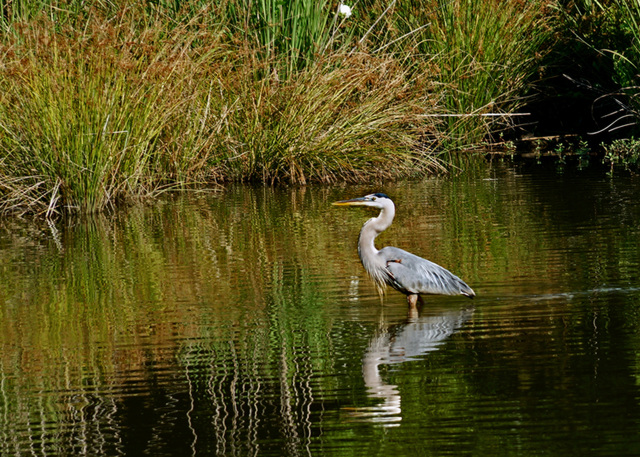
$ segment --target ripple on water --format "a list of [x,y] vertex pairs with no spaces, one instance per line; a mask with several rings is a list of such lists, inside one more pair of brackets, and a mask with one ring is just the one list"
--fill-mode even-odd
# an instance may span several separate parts
[[636,184],[608,179],[578,183],[559,176],[532,176],[524,170],[495,170],[489,180],[450,177],[382,186],[398,201],[397,222],[379,238],[379,245],[397,245],[439,262],[464,278],[479,294],[474,301],[452,297],[428,297],[420,316],[408,316],[404,296],[391,290],[382,301],[358,261],[356,236],[369,211],[337,212],[329,205],[349,189],[275,189],[230,188],[228,193],[144,208],[108,221],[60,225],[57,243],[30,230],[5,230],[0,247],[5,262],[0,280],[0,454],[5,455],[564,455],[636,455],[640,453],[640,367],[636,352],[640,342],[638,225],[640,214]]

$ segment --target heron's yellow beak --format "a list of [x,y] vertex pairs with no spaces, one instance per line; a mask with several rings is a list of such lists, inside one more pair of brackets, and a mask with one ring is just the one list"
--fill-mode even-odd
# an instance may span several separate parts
[[338,206],[363,206],[365,205],[367,201],[365,197],[359,197],[361,198],[357,198],[346,200],[345,200],[334,202],[331,204]]

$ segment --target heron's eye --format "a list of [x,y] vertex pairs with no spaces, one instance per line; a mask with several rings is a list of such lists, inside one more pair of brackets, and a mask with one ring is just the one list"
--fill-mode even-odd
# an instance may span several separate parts
[[372,200],[375,201],[376,199],[376,197],[372,197]]

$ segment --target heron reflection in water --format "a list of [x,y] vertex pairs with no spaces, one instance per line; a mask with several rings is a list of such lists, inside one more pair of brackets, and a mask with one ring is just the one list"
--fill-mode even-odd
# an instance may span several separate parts
[[395,247],[385,247],[379,250],[375,246],[374,241],[376,237],[390,226],[394,218],[395,212],[395,206],[392,200],[386,195],[382,193],[375,193],[363,197],[340,201],[332,204],[340,206],[363,206],[381,209],[380,214],[376,217],[369,219],[363,226],[360,232],[358,244],[358,253],[364,267],[382,294],[387,284],[406,295],[411,314],[416,312],[418,300],[422,294],[461,295],[473,298],[476,294],[464,281],[444,268],[430,261]]
[[347,409],[348,417],[355,420],[364,420],[391,426],[402,421],[402,400],[398,386],[387,381],[380,367],[398,367],[405,362],[419,359],[432,352],[439,350],[453,334],[461,329],[474,313],[473,307],[464,307],[457,309],[431,310],[428,315],[408,319],[402,323],[389,326],[382,326],[371,339],[362,361],[362,373],[368,396],[379,402],[374,406]]

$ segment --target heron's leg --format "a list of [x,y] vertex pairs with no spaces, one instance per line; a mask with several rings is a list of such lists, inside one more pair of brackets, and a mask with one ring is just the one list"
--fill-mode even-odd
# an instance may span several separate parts
[[409,294],[411,295],[407,295],[408,311],[408,316],[411,318],[417,318],[418,316],[418,312],[417,303],[419,299],[419,295],[417,294]]

